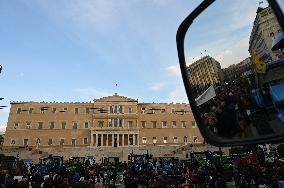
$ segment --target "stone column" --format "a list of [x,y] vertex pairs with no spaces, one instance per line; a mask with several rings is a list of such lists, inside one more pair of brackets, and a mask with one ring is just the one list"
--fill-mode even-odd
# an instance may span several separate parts
[[121,134],[117,134],[117,147],[119,147],[119,135]]
[[109,134],[105,134],[107,135],[106,142],[106,146],[108,146],[108,140]]
[[139,147],[140,137],[139,139],[139,134],[137,134],[137,144]]
[[114,134],[112,134],[112,147],[114,147]]
[[133,134],[133,145],[137,145],[136,140],[136,134]]
[[124,146],[124,134],[122,134],[122,146]]
[[93,146],[94,144],[94,136],[92,132],[91,133],[91,142],[90,146]]
[[98,147],[98,135],[100,134],[96,134],[96,147]]

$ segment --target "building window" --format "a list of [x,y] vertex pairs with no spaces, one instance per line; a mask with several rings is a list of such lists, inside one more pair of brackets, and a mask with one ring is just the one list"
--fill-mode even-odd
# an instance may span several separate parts
[[185,121],[181,121],[182,128],[186,128],[187,126],[187,122]]
[[119,112],[119,113],[123,113],[123,107],[122,106],[118,106]]
[[73,122],[73,129],[77,129],[78,124],[76,123],[78,122]]
[[88,108],[86,108],[86,114],[89,114],[90,113],[90,109]]
[[57,113],[56,112],[56,108],[53,108],[52,111],[53,114]]
[[61,123],[61,128],[64,129],[66,128],[66,124],[67,124],[65,121]]
[[162,128],[167,128],[167,122],[166,121],[162,121]]
[[85,122],[85,127],[86,129],[89,128],[89,122]]
[[193,142],[196,143],[198,142],[198,137],[197,136],[193,136]]
[[20,114],[21,112],[21,108],[17,108],[17,114]]
[[128,112],[131,113],[132,113],[132,107],[128,107]]
[[38,129],[42,129],[43,127],[43,122],[38,122]]
[[185,135],[183,141],[184,139],[184,143],[188,143],[188,137],[186,136]]
[[65,141],[66,140],[62,138],[61,140],[60,138],[60,146],[63,146]]
[[37,138],[36,143],[37,146],[40,145],[41,140],[39,139],[41,138]]
[[145,108],[142,108],[141,111],[142,114],[145,114]]
[[193,128],[197,127],[196,126],[196,122],[195,121],[191,121],[192,127]]
[[19,123],[18,122],[14,122],[14,129],[17,129],[19,127]]
[[178,143],[178,137],[174,136],[176,137],[173,137],[173,139],[174,143]]
[[133,139],[134,141],[133,136],[133,135],[130,134],[129,137],[129,145],[133,145]]
[[172,127],[175,128],[177,127],[176,121],[172,121]]
[[13,147],[16,143],[15,139],[12,139],[11,141],[11,145],[13,145]]
[[47,108],[41,107],[40,109],[40,113],[43,114],[44,114],[44,113],[46,109]]
[[110,119],[108,120],[109,124],[109,127],[122,127],[123,124],[123,120],[121,119],[116,119],[118,118],[114,119]]
[[109,109],[110,113],[123,113],[123,107],[121,106],[114,105],[116,106],[109,106],[110,111]]
[[157,122],[155,121],[151,121],[152,125],[152,128],[157,128]]
[[109,106],[109,109],[111,110],[109,110],[111,114],[114,113],[113,106]]
[[52,145],[53,142],[51,138],[49,138],[48,141],[48,145]]
[[88,144],[88,138],[84,138],[83,142],[85,143],[83,144]]
[[108,124],[110,128],[113,127],[113,123],[112,119],[109,119],[108,122]]
[[79,108],[75,108],[75,114],[78,114],[79,112]]
[[141,121],[141,126],[142,128],[146,128],[146,121]]
[[147,138],[145,137],[142,138],[142,143],[145,144],[147,143]]
[[55,122],[50,122],[50,129],[54,129],[55,125]]
[[26,146],[28,146],[28,139],[24,139],[23,141],[23,145]]
[[29,114],[32,114],[34,109],[35,108],[30,107],[29,110]]
[[175,109],[173,107],[171,110],[171,113],[175,113]]
[[76,139],[71,139],[71,145],[74,146],[76,145]]
[[114,128],[115,127],[118,127],[118,119],[112,119],[113,123]]
[[167,137],[163,137],[163,143],[167,143],[168,138]]
[[31,122],[26,122],[26,128],[29,129],[31,128]]
[[131,129],[133,128],[133,121],[128,121],[128,128]]
[[157,137],[153,137],[153,144],[156,144],[157,142]]
[[119,119],[119,127],[122,127],[123,123],[123,120],[121,119]]
[[99,127],[102,128],[104,123],[103,121],[99,121],[98,124]]

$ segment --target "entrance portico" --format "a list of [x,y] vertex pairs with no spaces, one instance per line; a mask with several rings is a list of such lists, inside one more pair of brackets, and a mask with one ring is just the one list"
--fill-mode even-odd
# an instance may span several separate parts
[[115,130],[108,130],[94,129],[92,130],[91,131],[91,141],[90,146],[93,147],[121,147],[128,146],[126,147],[133,146],[138,146],[139,144],[138,139],[139,133],[137,129],[131,130],[119,130],[121,129]]

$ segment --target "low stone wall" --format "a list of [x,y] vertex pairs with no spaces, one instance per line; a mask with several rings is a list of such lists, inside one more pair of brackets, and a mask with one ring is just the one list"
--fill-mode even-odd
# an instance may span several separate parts
[[[148,146],[126,147],[119,147],[115,148],[111,147],[75,147],[57,148],[59,149],[53,148],[44,148],[34,149],[30,151],[21,148],[16,150],[17,149],[11,150],[4,150],[0,152],[1,153],[7,155],[14,156],[16,157],[18,153],[20,159],[32,159],[34,163],[38,163],[40,158],[46,157],[50,155],[56,155],[63,156],[65,161],[72,157],[81,157],[94,156],[97,162],[100,162],[100,159],[104,157],[119,157],[120,161],[128,161],[128,155],[133,152],[135,154],[146,154],[147,152],[155,157],[169,156],[173,156],[181,158],[185,158],[188,152],[197,150],[199,151],[210,150],[217,151],[219,148],[208,145],[202,145],[204,146],[193,147],[169,146]],[[227,148],[222,149],[226,154]]]

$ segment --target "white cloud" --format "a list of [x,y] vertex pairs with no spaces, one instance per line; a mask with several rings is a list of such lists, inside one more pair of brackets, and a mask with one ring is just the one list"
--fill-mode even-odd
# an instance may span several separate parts
[[76,88],[74,91],[78,93],[82,99],[87,100],[91,100],[96,99],[107,96],[109,96],[115,94],[108,91],[101,90],[93,88]]
[[9,114],[10,108],[10,104],[8,107],[1,109],[0,110],[0,132],[5,131],[6,127]]
[[220,62],[222,68],[225,68],[233,64],[239,63],[240,62],[246,58],[250,56],[250,55],[247,49],[248,49],[249,44],[248,43],[248,37],[246,37],[242,39],[238,41],[238,42],[217,54],[212,56],[216,59],[216,60]]
[[166,68],[168,72],[172,75],[177,76],[181,76],[180,66],[178,64],[176,65],[172,65]]
[[190,56],[186,58],[186,62],[187,66],[191,64],[200,59],[201,59],[201,56],[196,56],[192,57],[194,56]]
[[165,85],[165,83],[154,83],[150,86],[150,90],[155,91],[160,91]]
[[224,61],[225,57],[230,56],[233,54],[231,50],[226,49],[226,50],[223,51],[214,56],[213,56],[217,61],[222,62]]
[[121,2],[119,4],[115,1],[87,0],[71,0],[73,1],[65,0],[61,1],[52,3],[45,1],[38,1],[39,4],[43,11],[45,11],[51,19],[55,21],[59,26],[66,24],[70,24],[71,21],[79,26],[88,27],[93,27],[102,31],[106,29],[109,29],[119,25],[121,15],[125,13],[129,4]]
[[181,103],[188,103],[188,101],[185,89],[184,87],[178,87],[169,92],[169,97],[168,101],[170,102]]

